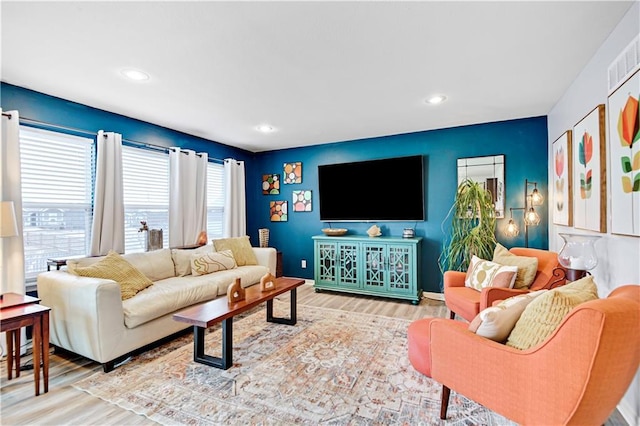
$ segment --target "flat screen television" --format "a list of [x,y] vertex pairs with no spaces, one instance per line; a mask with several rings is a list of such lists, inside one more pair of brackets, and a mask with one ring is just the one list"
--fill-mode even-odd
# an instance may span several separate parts
[[424,221],[424,188],[423,157],[418,155],[347,163],[318,165],[320,220],[325,222],[340,221]]

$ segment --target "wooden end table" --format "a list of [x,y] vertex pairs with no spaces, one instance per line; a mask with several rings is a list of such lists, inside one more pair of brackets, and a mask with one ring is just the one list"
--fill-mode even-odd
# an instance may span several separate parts
[[[235,303],[229,303],[227,297],[221,297],[202,304],[185,309],[173,315],[174,320],[194,325],[194,361],[210,366],[226,370],[232,366],[232,331],[233,317],[254,307],[266,301],[266,321],[289,325],[295,325],[297,320],[296,306],[297,302],[296,289],[306,281],[300,279],[280,277],[275,280],[275,289],[261,292],[259,283],[245,289],[245,299]],[[205,346],[204,337],[206,329],[222,321],[222,357],[215,357],[204,353]],[[273,300],[276,296],[290,291],[290,318],[279,318],[273,316]]]
[[5,293],[0,301],[0,332],[6,332],[7,346],[8,380],[12,380],[12,371],[15,366],[16,377],[20,377],[20,328],[27,326],[33,326],[33,356],[35,391],[37,397],[40,393],[40,361],[42,357],[44,393],[48,392],[49,348],[49,314],[50,308],[37,304],[40,299],[29,296],[12,293]]

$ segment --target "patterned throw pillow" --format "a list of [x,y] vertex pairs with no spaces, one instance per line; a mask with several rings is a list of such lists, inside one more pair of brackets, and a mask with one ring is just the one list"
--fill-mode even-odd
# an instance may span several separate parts
[[223,250],[223,251],[195,254],[191,257],[191,270],[193,275],[203,275],[224,270],[235,269],[237,265],[231,250]]
[[590,300],[598,299],[597,288],[590,275],[577,281],[549,291],[533,300],[525,309],[508,338],[506,344],[517,349],[526,350],[540,343],[553,333],[568,313],[576,306]]
[[186,276],[191,274],[191,257],[195,254],[199,254],[211,252],[216,251],[212,245],[205,245],[194,249],[172,249],[171,252],[172,259],[175,267],[175,276]]
[[512,288],[517,275],[517,267],[513,266],[505,266],[489,261],[481,259],[474,255],[470,263],[465,280],[465,286],[480,290],[486,287],[491,287]]
[[533,282],[537,273],[538,262],[538,258],[534,257],[520,256],[515,255],[507,250],[505,247],[498,243],[495,248],[492,261],[504,265],[518,267],[518,271],[513,288],[517,289],[528,288]]
[[238,266],[253,265],[257,265],[258,263],[253,249],[250,244],[248,236],[229,238],[224,239],[212,240],[216,251],[231,250]]
[[108,255],[98,262],[86,267],[76,267],[73,272],[80,276],[108,279],[115,281],[120,285],[122,301],[128,299],[136,295],[137,293],[153,284],[154,283],[115,251],[109,251]]
[[539,296],[548,290],[545,289],[508,298],[502,301],[496,305],[485,309],[478,314],[470,323],[468,329],[476,334],[498,342],[504,342],[509,335],[526,307],[534,298]]

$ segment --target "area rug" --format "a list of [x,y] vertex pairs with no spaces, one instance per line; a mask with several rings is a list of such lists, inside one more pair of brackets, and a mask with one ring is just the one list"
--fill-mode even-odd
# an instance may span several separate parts
[[[234,319],[233,340],[233,366],[225,371],[193,362],[192,335],[186,335],[162,347],[149,351],[108,373],[99,372],[72,385],[81,390],[162,424],[217,425],[255,424],[274,425],[302,424],[309,425],[427,425],[443,423],[439,418],[441,385],[415,371],[408,360],[406,332],[409,321],[400,319],[299,305],[297,326],[266,323],[264,308]],[[507,419],[452,391],[449,407],[447,424],[481,425],[501,425],[512,424]],[[220,356],[221,329],[219,325],[210,329],[206,336],[207,354]],[[288,316],[288,303],[275,301],[275,314],[281,316]]]

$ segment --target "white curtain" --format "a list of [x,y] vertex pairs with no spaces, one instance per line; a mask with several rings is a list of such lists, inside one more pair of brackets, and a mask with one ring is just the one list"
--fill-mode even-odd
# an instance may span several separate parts
[[172,147],[169,152],[170,177],[169,206],[169,247],[177,247],[196,243],[199,233],[207,230],[207,171],[208,157],[207,153],[197,153],[191,150],[182,150],[176,147]]
[[13,201],[18,231],[19,236],[0,238],[0,284],[2,293],[11,292],[25,295],[26,290],[25,281],[23,228],[22,206],[20,148],[19,133],[19,116],[18,111],[3,112],[0,127],[1,138],[0,151],[0,201]]
[[106,132],[99,130],[97,138],[96,180],[94,194],[94,207],[92,229],[91,247],[90,252],[92,256],[106,255],[111,249],[119,253],[124,253],[124,212],[122,158],[122,135],[114,132]]
[[244,162],[233,159],[224,159],[225,190],[225,198],[223,228],[223,237],[236,237],[246,235],[246,207],[245,184],[245,169]]

